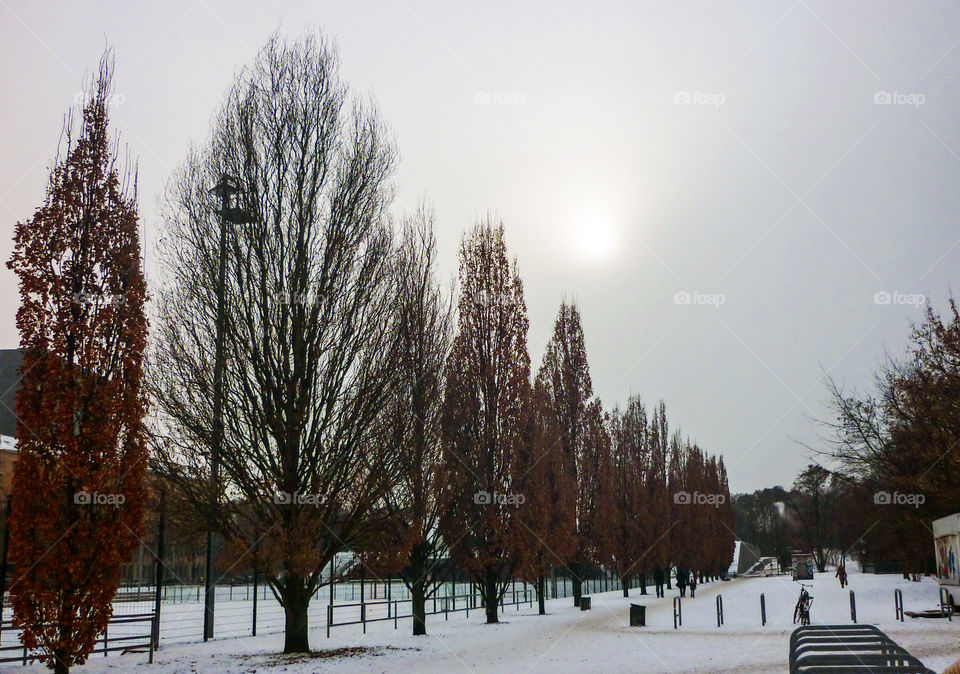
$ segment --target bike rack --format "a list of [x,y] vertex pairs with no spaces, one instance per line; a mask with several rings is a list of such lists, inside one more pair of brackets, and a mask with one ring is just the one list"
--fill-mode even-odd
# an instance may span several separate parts
[[723,608],[722,595],[718,594],[716,598],[717,620],[717,626],[719,627],[723,625]]
[[947,616],[948,620],[952,621],[953,605],[948,589],[944,587],[940,587],[940,596],[941,612]]
[[897,621],[904,622],[903,603],[902,591],[899,589],[895,589],[894,593],[895,603],[895,617]]
[[819,673],[833,671],[842,672],[865,671],[904,674],[934,674],[932,670],[925,667],[920,661],[875,627],[870,625],[811,625],[796,628],[790,636],[789,671],[793,674]]
[[681,599],[678,595],[673,598],[673,611],[674,629],[677,629],[678,625],[682,627],[682,614]]

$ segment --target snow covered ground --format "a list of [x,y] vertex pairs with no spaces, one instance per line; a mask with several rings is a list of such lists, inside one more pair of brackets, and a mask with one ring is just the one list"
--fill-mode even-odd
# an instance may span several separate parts
[[[164,644],[151,667],[142,654],[96,657],[76,672],[292,672],[447,672],[480,670],[500,672],[739,672],[779,672],[787,670],[788,642],[799,585],[782,576],[709,583],[698,588],[696,598],[682,600],[683,625],[674,631],[671,601],[676,589],[661,600],[632,589],[630,600],[615,592],[592,595],[593,611],[580,612],[569,598],[548,601],[546,616],[537,616],[535,606],[507,607],[499,625],[484,626],[482,611],[452,614],[446,622],[442,616],[428,616],[428,637],[411,637],[409,619],[401,621],[397,631],[391,622],[369,624],[365,635],[359,625],[335,628],[329,640],[319,622],[311,634],[311,645],[320,652],[346,648],[339,657],[287,657],[276,654],[282,649],[282,634],[217,640],[204,644]],[[850,624],[849,589],[855,590],[858,622],[874,624],[936,671],[941,671],[960,656],[960,620],[910,619],[903,623],[895,621],[894,589],[902,589],[906,611],[936,608],[938,599],[938,584],[930,577],[917,584],[898,576],[859,574],[853,569],[847,589],[841,589],[832,572],[817,575],[813,582],[812,622]],[[647,628],[629,628],[628,614],[631,601],[647,605]],[[723,594],[724,626],[716,626],[716,595]],[[760,593],[766,598],[767,626],[760,626]],[[4,672],[40,672],[42,666],[0,668]]]

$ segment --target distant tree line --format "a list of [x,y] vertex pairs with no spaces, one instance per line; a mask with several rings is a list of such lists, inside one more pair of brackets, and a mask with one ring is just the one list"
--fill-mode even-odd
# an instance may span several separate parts
[[921,574],[933,570],[932,520],[960,511],[956,497],[957,480],[960,475],[960,317],[953,298],[944,317],[928,307],[925,319],[913,327],[908,347],[902,357],[887,359],[880,367],[871,393],[846,392],[834,382],[829,383],[835,417],[828,425],[830,431],[826,447],[818,450],[832,470],[814,463],[799,474],[790,491],[777,487],[734,496],[735,531],[745,540],[759,545],[762,553],[787,561],[791,547],[812,552],[821,571],[830,555],[853,556],[865,563],[893,564],[906,574]]
[[897,561],[905,573],[924,573],[930,569],[932,558],[932,520],[960,511],[956,497],[960,466],[960,318],[952,297],[944,317],[928,306],[924,320],[913,327],[906,351],[900,358],[889,358],[878,370],[872,394],[849,393],[831,381],[836,419],[832,425],[833,441],[825,452],[839,467],[838,472],[848,493],[852,520],[858,522],[855,544],[869,557]]

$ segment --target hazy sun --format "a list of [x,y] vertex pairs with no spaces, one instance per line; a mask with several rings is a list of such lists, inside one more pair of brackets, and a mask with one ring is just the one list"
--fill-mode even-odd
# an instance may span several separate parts
[[616,233],[613,226],[609,220],[602,218],[587,218],[576,224],[571,237],[575,255],[587,262],[593,263],[605,261],[612,257],[615,251],[616,241]]

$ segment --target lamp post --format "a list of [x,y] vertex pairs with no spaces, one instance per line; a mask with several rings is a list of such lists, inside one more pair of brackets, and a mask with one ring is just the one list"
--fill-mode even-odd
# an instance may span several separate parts
[[[219,500],[220,458],[223,440],[223,413],[225,352],[224,341],[226,306],[226,278],[227,224],[241,224],[253,221],[248,212],[236,205],[236,198],[240,190],[238,181],[235,177],[224,174],[216,185],[209,192],[219,197],[219,221],[220,225],[217,288],[217,310],[216,314],[213,407],[213,432],[211,454],[211,487]],[[214,636],[215,584],[213,577],[213,532],[208,530],[206,542],[205,579],[205,593],[203,638],[205,642]]]

